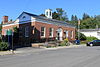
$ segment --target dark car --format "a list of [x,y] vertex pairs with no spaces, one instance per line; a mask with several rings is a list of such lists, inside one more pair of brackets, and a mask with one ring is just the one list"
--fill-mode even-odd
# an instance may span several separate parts
[[92,41],[87,43],[87,46],[100,46],[100,40],[94,40]]

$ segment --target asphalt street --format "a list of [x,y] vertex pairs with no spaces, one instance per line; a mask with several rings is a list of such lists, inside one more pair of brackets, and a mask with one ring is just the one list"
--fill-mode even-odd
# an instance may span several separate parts
[[88,47],[84,46],[86,47],[72,48],[57,49],[53,50],[48,50],[36,52],[22,53],[23,54],[8,55],[0,56],[0,67],[100,67],[100,46],[92,47]]

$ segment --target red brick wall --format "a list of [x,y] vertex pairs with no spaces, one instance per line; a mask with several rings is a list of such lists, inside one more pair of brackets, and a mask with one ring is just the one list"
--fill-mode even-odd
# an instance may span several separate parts
[[[62,28],[63,32],[65,31],[63,30],[72,31],[73,31],[74,35],[73,33],[73,38],[70,38],[70,32],[68,32],[69,39],[71,40],[75,40],[75,28],[67,27],[58,26],[56,25],[43,23],[39,22],[35,22],[35,25],[33,26],[37,27],[35,28],[41,32],[41,27],[45,27],[46,29],[46,38],[49,38],[49,28],[54,28],[54,35],[52,36],[56,37],[56,31],[58,28]],[[64,37],[64,32],[63,35]]]
[[6,26],[2,27],[2,35],[4,35],[5,30],[10,29],[14,29],[12,28],[17,26],[19,29],[19,25],[17,23],[16,25]]
[[[57,33],[56,30],[60,28],[63,30],[63,38],[65,36],[64,31],[65,30],[69,31],[73,31],[74,35],[73,33],[73,38],[70,37],[70,32],[68,32],[68,34],[69,38],[68,36],[69,40],[75,40],[75,28],[68,27],[64,27],[51,24],[44,23],[38,22],[30,22],[32,23],[27,23],[18,25],[17,23],[17,25],[7,26],[2,28],[2,36],[4,33],[4,29],[12,29],[12,28],[17,26],[18,28],[22,28],[20,27],[25,28],[27,26],[29,26],[29,37],[27,37],[23,36],[19,38],[19,41],[24,43],[30,41],[28,42],[33,42],[35,40],[39,41],[41,38],[41,34],[40,36],[41,31],[41,27],[45,27],[46,29],[46,34],[45,38],[50,38],[49,35],[49,28],[53,28],[54,29],[53,33],[54,33],[53,37],[56,37]],[[33,28],[34,28],[34,29],[33,30]],[[24,33],[23,32],[23,34],[24,34]]]

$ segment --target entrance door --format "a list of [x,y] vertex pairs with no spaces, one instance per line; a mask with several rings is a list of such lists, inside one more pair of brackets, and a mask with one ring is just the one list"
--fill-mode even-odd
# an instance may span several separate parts
[[57,31],[57,39],[61,41],[62,41],[62,29],[60,27]]

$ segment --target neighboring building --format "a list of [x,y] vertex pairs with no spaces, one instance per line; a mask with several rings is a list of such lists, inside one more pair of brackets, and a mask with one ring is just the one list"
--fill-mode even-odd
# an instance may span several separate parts
[[88,37],[92,36],[97,38],[100,39],[100,29],[81,29],[80,32],[84,34],[84,35]]
[[47,17],[44,17],[37,15],[25,12],[22,13],[16,20],[11,23],[8,22],[8,16],[4,16],[3,19],[2,34],[3,35],[5,36],[7,33],[6,34],[7,30],[12,29],[12,28],[17,26],[18,29],[19,27],[19,36],[18,40],[17,40],[19,44],[28,45],[26,44],[37,42],[42,42],[54,40],[56,39],[61,41],[65,39],[66,38],[68,38],[70,41],[75,40],[75,26],[72,25],[66,22],[53,19],[52,18],[52,13],[50,9],[47,9],[45,12],[45,16]]

